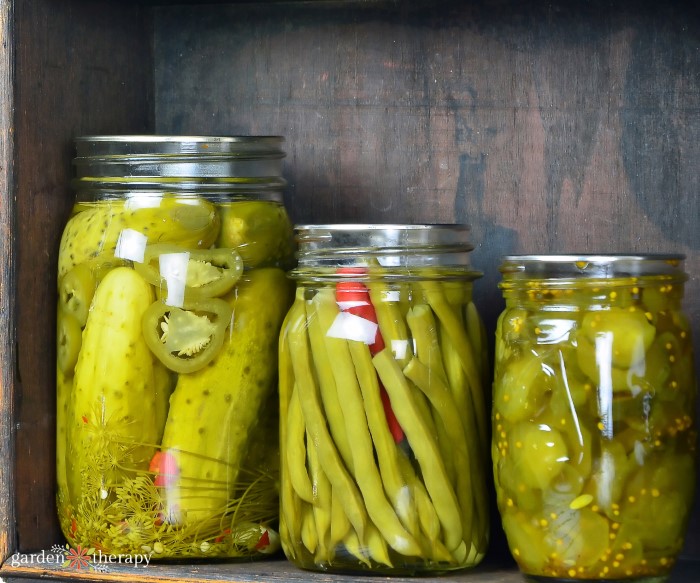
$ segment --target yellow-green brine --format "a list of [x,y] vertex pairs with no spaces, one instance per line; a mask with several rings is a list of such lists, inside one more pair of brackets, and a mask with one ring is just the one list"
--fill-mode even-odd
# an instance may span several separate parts
[[293,300],[293,287],[286,275],[294,260],[293,229],[283,205],[282,138],[273,136],[218,137],[178,136],[89,136],[76,139],[76,203],[62,235],[58,261],[57,362],[57,506],[62,530],[71,546],[108,555],[147,555],[152,559],[257,557],[278,550],[279,466],[278,443],[277,347],[281,324]]
[[481,275],[470,266],[468,228],[457,225],[298,225],[298,266],[290,273],[297,284],[295,301],[286,318],[280,341],[281,541],[286,557],[299,566],[313,570],[397,574],[421,574],[454,570],[478,565],[486,550],[489,533],[486,476],[488,464],[487,426],[483,390],[487,373],[486,342],[482,321],[472,299],[472,284]]
[[507,256],[501,266],[501,287],[506,305],[498,321],[496,335],[492,452],[498,506],[511,553],[530,581],[570,581],[574,580],[664,582],[681,550],[694,490],[697,431],[695,415],[696,384],[690,324],[681,307],[685,280],[682,255]]

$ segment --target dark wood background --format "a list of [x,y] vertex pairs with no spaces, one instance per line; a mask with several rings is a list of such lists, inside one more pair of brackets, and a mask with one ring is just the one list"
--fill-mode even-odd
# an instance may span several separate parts
[[[685,3],[614,0],[581,2],[497,0],[451,1],[260,2],[227,4],[53,0],[15,0],[14,38],[16,55],[14,148],[15,190],[2,201],[16,208],[16,252],[0,245],[1,258],[17,258],[16,295],[11,274],[0,279],[3,309],[16,296],[17,314],[2,317],[16,343],[17,366],[11,361],[13,343],[2,344],[3,372],[2,414],[16,428],[12,435],[3,433],[3,447],[15,438],[14,469],[16,540],[9,545],[26,551],[49,547],[59,540],[53,497],[55,298],[55,264],[61,228],[71,207],[70,176],[71,136],[90,133],[280,134],[286,137],[287,207],[296,222],[468,222],[474,229],[473,262],[485,275],[476,285],[476,300],[491,332],[503,304],[497,288],[499,259],[506,253],[584,252],[682,252],[688,256],[686,309],[700,340],[700,168],[700,16]],[[696,503],[684,555],[700,559],[700,503]],[[506,561],[502,536],[496,523],[492,555]],[[0,229],[11,229],[11,218],[0,209]]]
[[[687,310],[700,337],[700,20],[683,4],[628,2],[493,2],[320,3],[157,9],[155,18],[156,130],[165,133],[272,133],[286,136],[289,211],[297,222],[467,222],[472,226],[475,246],[473,262],[485,275],[476,285],[476,300],[490,331],[503,305],[497,288],[499,258],[508,253],[587,252],[684,252],[688,258]],[[700,527],[697,504],[686,553],[700,557]],[[496,527],[493,549],[501,556],[502,538]]]

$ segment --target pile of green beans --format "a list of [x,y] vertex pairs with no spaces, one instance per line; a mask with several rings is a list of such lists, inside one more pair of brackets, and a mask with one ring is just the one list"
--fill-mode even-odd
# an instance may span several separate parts
[[[470,282],[424,279],[396,284],[369,277],[366,283],[385,348],[373,355],[367,343],[327,333],[340,314],[334,283],[299,285],[280,340],[281,462],[282,470],[280,532],[285,555],[302,568],[332,570],[363,570],[404,574],[452,570],[477,565],[486,551],[489,529],[485,473],[488,465],[487,430],[483,388],[487,364],[484,327],[471,298]],[[392,433],[382,401],[383,388],[406,439],[398,441]]]

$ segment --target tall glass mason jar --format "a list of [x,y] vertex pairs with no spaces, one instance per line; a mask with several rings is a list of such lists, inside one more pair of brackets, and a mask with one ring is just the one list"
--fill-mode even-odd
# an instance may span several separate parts
[[512,554],[530,581],[565,581],[580,580],[664,582],[681,548],[694,490],[696,439],[695,401],[696,391],[690,325],[681,308],[685,278],[680,255],[612,255],[578,256],[507,256],[501,267],[501,288],[507,305],[497,324],[493,414],[492,454],[499,511]]
[[283,327],[280,344],[281,453],[282,465],[280,533],[284,552],[298,566],[314,570],[415,574],[446,571],[477,565],[485,553],[489,534],[486,476],[488,464],[487,426],[484,406],[485,342],[482,322],[472,300],[472,282],[481,275],[470,267],[468,228],[454,225],[306,225],[297,227],[298,267],[290,273],[297,283],[296,298]]
[[104,554],[147,555],[153,558],[212,557],[254,557],[278,549],[278,450],[277,345],[282,321],[293,300],[293,287],[286,276],[294,254],[292,226],[282,204],[281,137],[98,136],[77,138],[75,205],[61,238],[58,264],[57,407],[57,503],[62,530],[71,545]]

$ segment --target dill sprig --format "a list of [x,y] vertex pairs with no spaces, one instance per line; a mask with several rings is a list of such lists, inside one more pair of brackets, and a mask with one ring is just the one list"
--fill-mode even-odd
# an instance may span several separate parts
[[[192,487],[180,486],[176,493],[154,484],[154,473],[149,471],[143,461],[144,450],[157,451],[157,445],[125,441],[117,432],[110,429],[110,420],[102,419],[90,428],[90,455],[82,456],[80,501],[67,501],[67,492],[58,491],[59,516],[62,529],[70,544],[114,554],[148,554],[157,559],[200,557],[223,558],[250,557],[260,554],[256,546],[266,531],[276,527],[278,512],[278,463],[267,457],[273,469],[242,467],[235,487],[220,483],[198,483]],[[204,497],[226,489],[226,504],[202,519],[187,523],[165,514],[172,505],[172,496]]]

